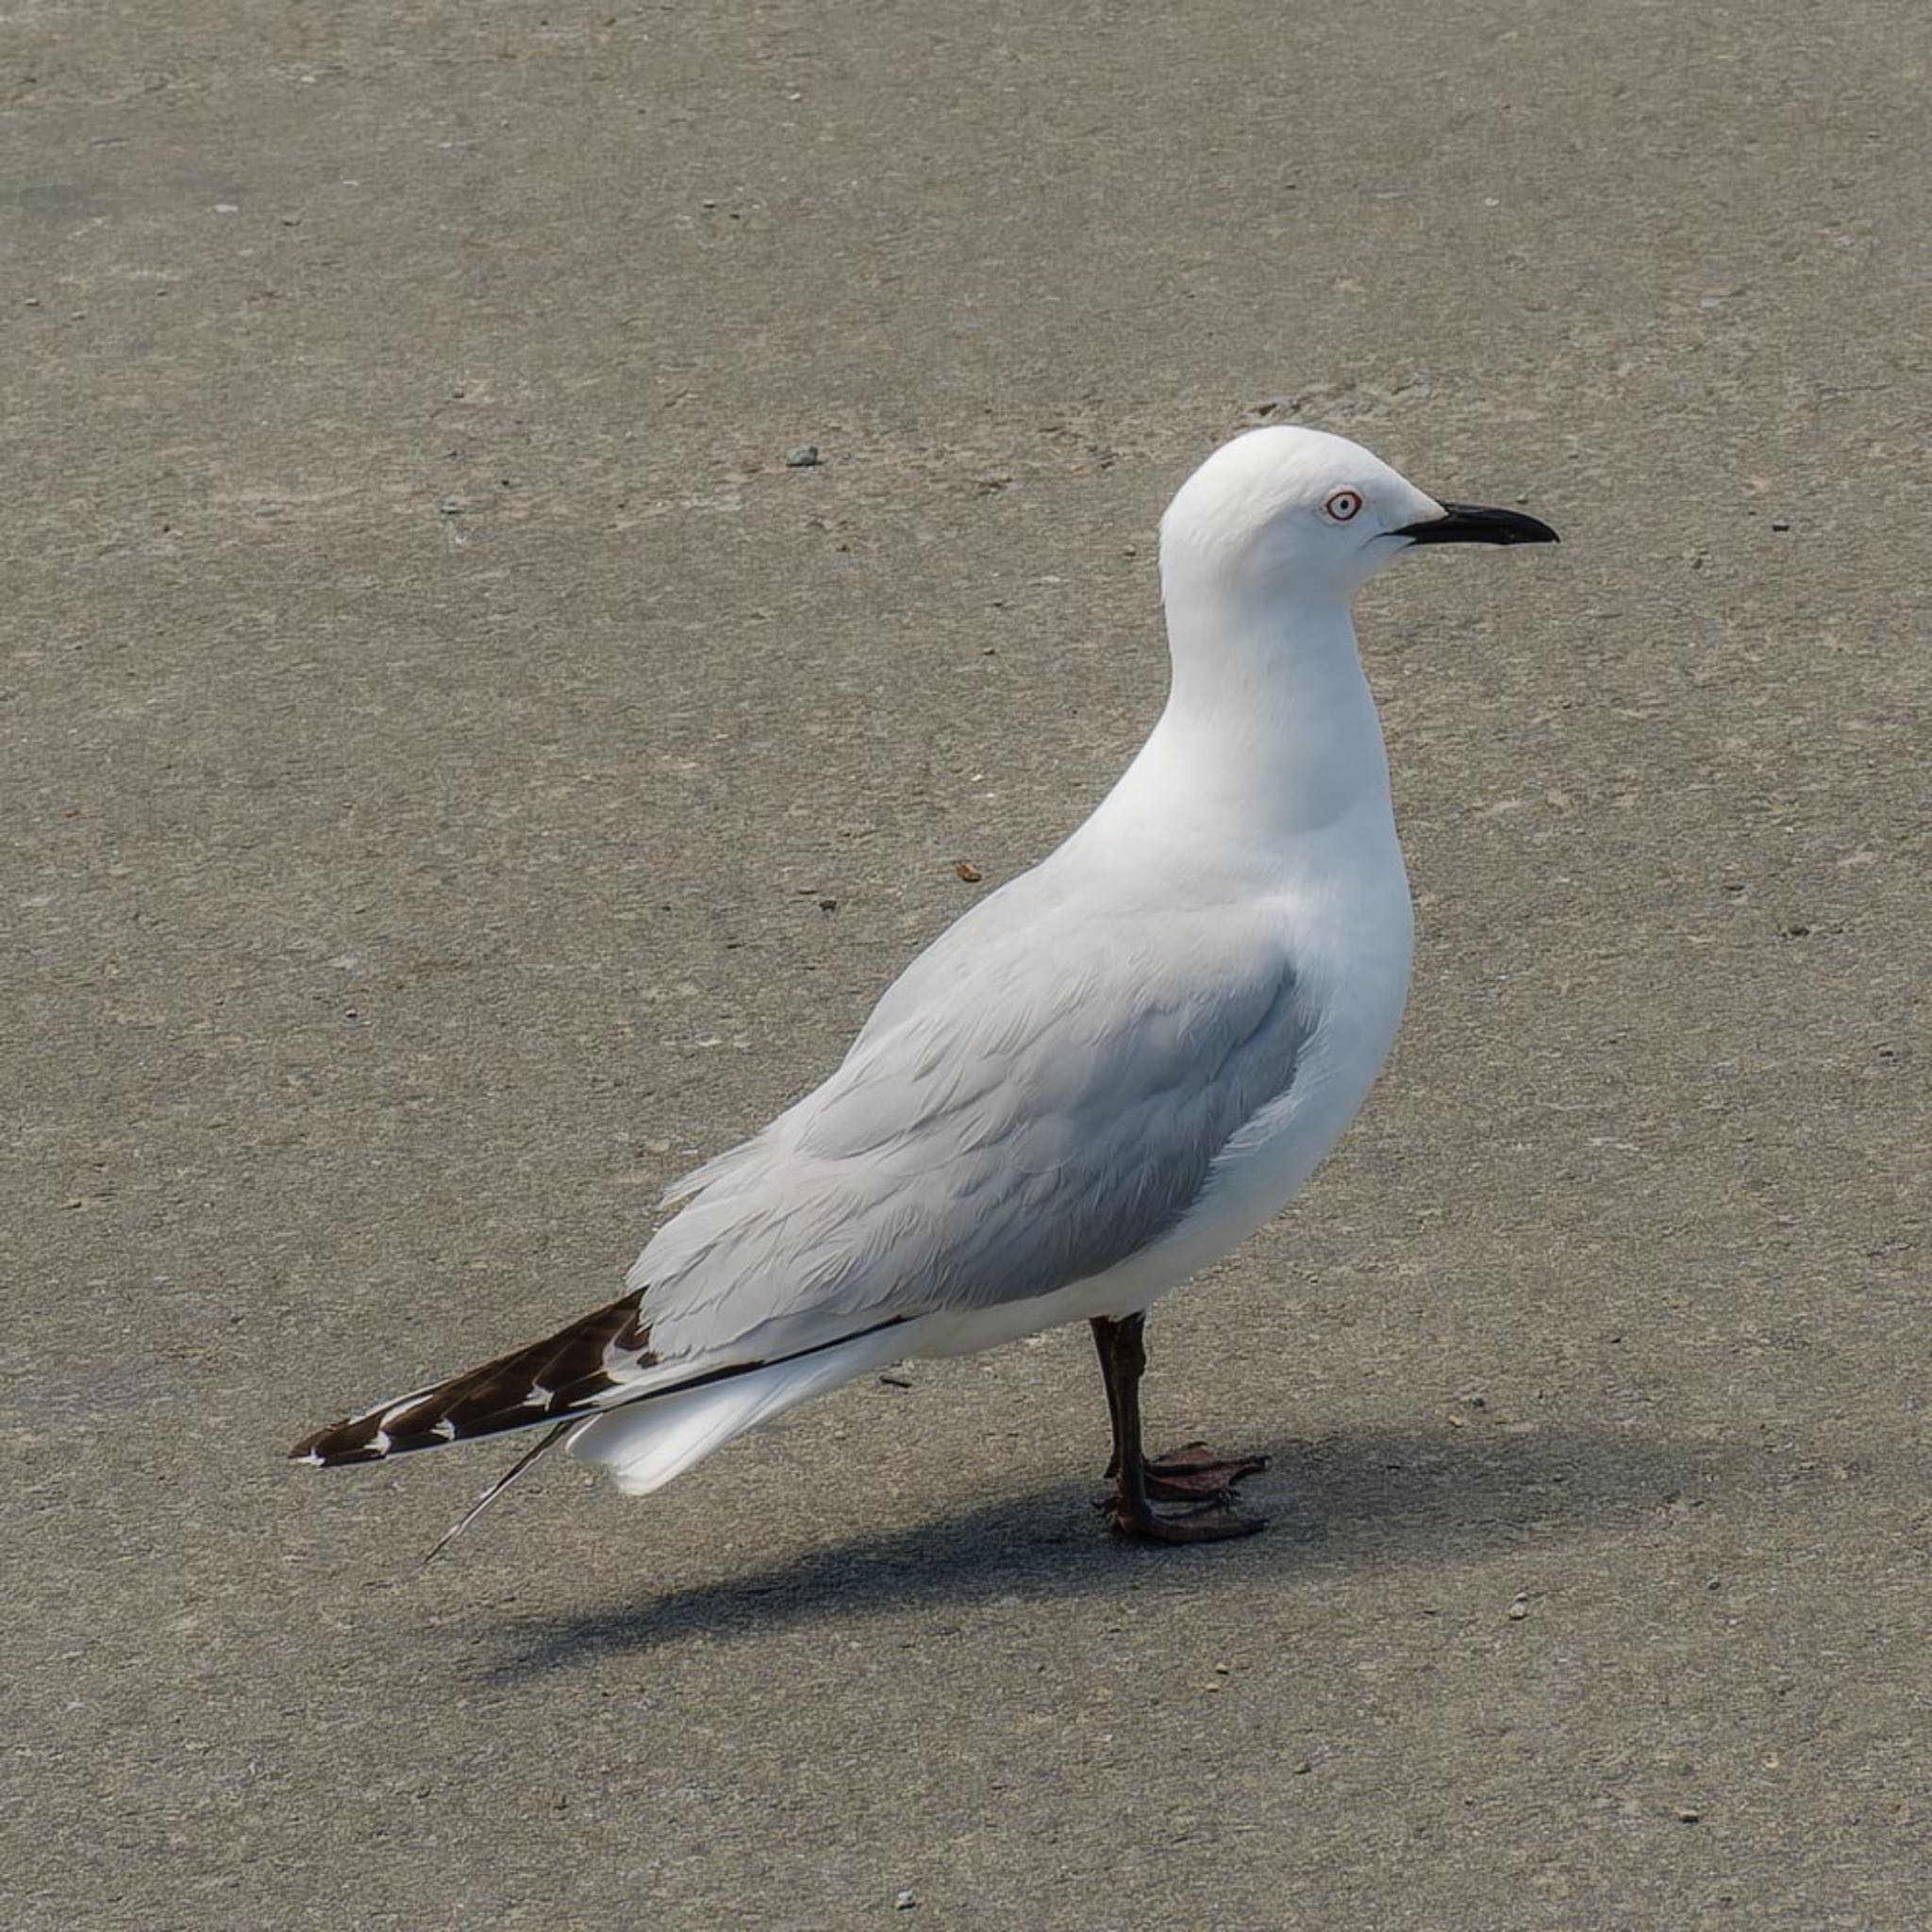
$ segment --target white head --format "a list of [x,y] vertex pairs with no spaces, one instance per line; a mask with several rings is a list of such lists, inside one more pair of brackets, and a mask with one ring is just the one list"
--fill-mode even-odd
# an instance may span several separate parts
[[1518,512],[1438,503],[1368,451],[1342,437],[1299,426],[1270,425],[1249,431],[1217,449],[1177,491],[1161,523],[1161,566],[1168,593],[1208,583],[1225,592],[1296,595],[1344,601],[1376,571],[1417,543],[1468,541],[1506,544],[1557,540],[1549,526]]

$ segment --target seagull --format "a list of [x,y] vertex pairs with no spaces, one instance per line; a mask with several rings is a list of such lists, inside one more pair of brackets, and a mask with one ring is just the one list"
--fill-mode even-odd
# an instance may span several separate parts
[[1240,1537],[1264,1526],[1232,1494],[1266,1459],[1218,1456],[1198,1441],[1158,1457],[1144,1454],[1140,1397],[1147,1308],[1258,1230],[1292,1198],[1357,1112],[1394,1039],[1410,975],[1411,911],[1381,733],[1351,620],[1352,595],[1383,566],[1419,546],[1556,542],[1549,525],[1515,510],[1437,502],[1356,442],[1306,427],[1274,424],[1224,443],[1184,482],[1160,522],[1159,567],[1172,664],[1171,694],[1151,734],[1102,804],[1048,858],[979,902],[918,956],[885,992],[835,1072],[756,1135],[694,1170],[665,1197],[677,1210],[644,1245],[618,1298],[539,1341],[316,1431],[290,1453],[319,1467],[363,1463],[474,1438],[548,1425],[543,1438],[477,1504],[478,1510],[555,1441],[637,1495],[657,1490],[729,1440],[804,1401],[899,1360],[976,1352],[1076,1320],[1091,1324],[1111,1424],[1109,1525],[1122,1538],[1172,1545]]

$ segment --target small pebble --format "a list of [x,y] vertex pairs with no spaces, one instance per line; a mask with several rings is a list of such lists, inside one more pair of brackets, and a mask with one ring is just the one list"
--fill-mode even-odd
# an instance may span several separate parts
[[895,1892],[893,1902],[894,1909],[903,1911],[916,1908],[918,1902],[915,1892],[909,1889],[904,1889]]
[[1770,527],[1774,532],[1788,532],[1791,527],[1789,518],[1774,518],[1772,522]]
[[784,458],[786,466],[793,468],[810,468],[820,466],[823,460],[818,445],[805,444],[787,450]]

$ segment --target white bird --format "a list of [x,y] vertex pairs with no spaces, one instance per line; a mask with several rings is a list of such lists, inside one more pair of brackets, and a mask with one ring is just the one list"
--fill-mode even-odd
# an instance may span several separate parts
[[1549,526],[1516,511],[1439,504],[1357,444],[1307,428],[1274,425],[1224,444],[1183,485],[1161,521],[1160,569],[1173,670],[1170,698],[1151,735],[1104,802],[1048,858],[976,905],[919,955],[885,993],[835,1073],[759,1132],[683,1179],[667,1198],[684,1204],[643,1247],[621,1297],[543,1340],[310,1435],[291,1453],[316,1465],[342,1465],[547,1423],[551,1431],[486,1500],[555,1439],[634,1494],[655,1490],[741,1431],[895,1359],[973,1352],[1078,1319],[1092,1324],[1112,1421],[1112,1528],[1126,1538],[1194,1542],[1259,1529],[1229,1492],[1262,1458],[1218,1458],[1197,1443],[1164,1458],[1143,1457],[1139,1402],[1144,1310],[1249,1237],[1289,1202],[1357,1113],[1392,1041],[1407,993],[1412,922],[1380,730],[1350,618],[1351,596],[1377,570],[1418,544],[1554,542]]

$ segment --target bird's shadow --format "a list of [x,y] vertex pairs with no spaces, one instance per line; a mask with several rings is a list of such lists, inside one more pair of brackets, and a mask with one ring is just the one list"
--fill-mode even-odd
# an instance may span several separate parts
[[1008,1495],[966,1513],[818,1548],[741,1574],[674,1588],[646,1601],[511,1621],[501,1630],[512,1652],[486,1674],[508,1683],[698,1636],[724,1642],[790,1626],[830,1624],[883,1611],[969,1608],[1006,1598],[1086,1597],[1159,1579],[1197,1593],[1223,1565],[1233,1577],[1397,1559],[1454,1560],[1500,1546],[1536,1547],[1595,1528],[1627,1526],[1722,1487],[1736,1475],[1734,1449],[1620,1430],[1540,1428],[1529,1434],[1474,1424],[1458,1429],[1366,1430],[1271,1445],[1269,1473],[1243,1489],[1243,1501],[1270,1518],[1268,1533],[1236,1543],[1184,1547],[1125,1545],[1108,1536],[1092,1505],[1103,1485],[1091,1477]]

